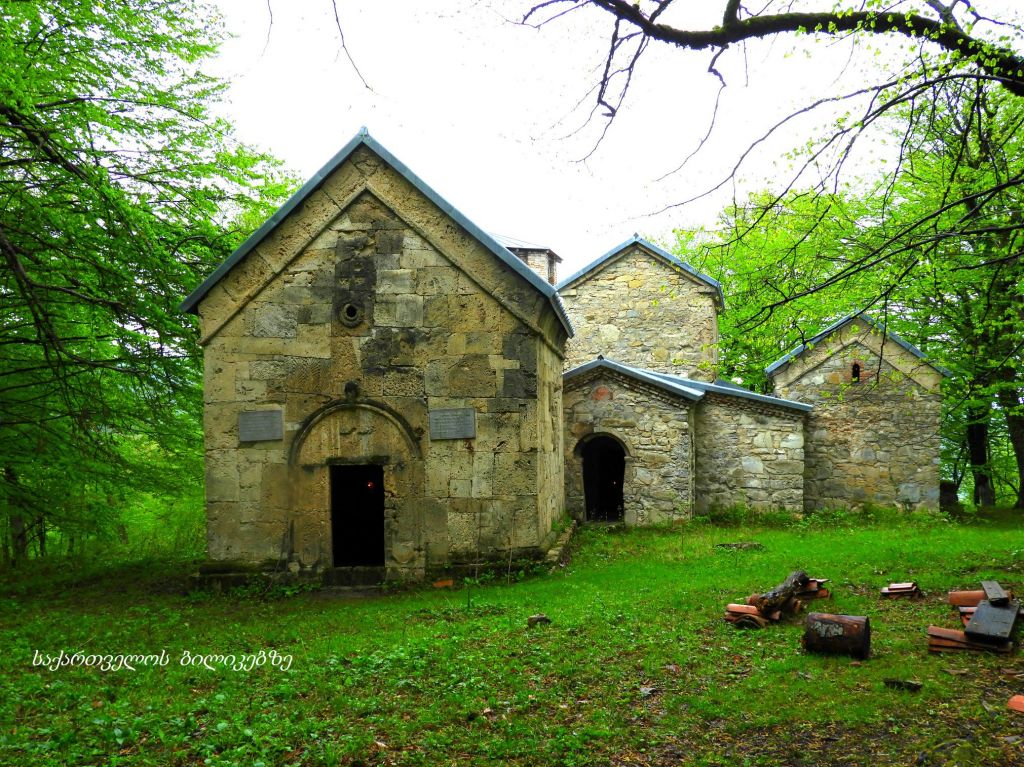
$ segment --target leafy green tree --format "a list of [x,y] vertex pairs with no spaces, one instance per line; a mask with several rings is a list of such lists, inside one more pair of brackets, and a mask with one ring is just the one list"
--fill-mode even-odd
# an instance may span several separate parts
[[932,98],[906,106],[897,127],[904,144],[896,177],[827,196],[812,189],[778,198],[766,192],[724,212],[717,232],[681,236],[680,247],[703,241],[704,246],[685,255],[725,282],[734,298],[722,325],[724,371],[756,386],[763,386],[762,366],[833,319],[860,309],[872,309],[894,329],[955,373],[947,388],[947,411],[944,426],[946,476],[960,484],[967,475],[975,504],[992,506],[999,498],[1024,509],[1024,407],[1024,315],[1021,266],[1021,189],[1017,179],[1024,177],[1021,141],[1024,107],[1020,100],[984,83],[945,83],[933,89]]
[[793,192],[780,199],[768,192],[754,193],[744,202],[729,206],[719,217],[717,228],[694,231],[677,230],[674,250],[701,270],[724,282],[728,298],[728,309],[720,318],[720,374],[762,392],[771,386],[764,373],[765,366],[836,318],[864,308],[869,303],[874,285],[855,284],[853,277],[845,280],[841,290],[816,290],[819,285],[833,278],[855,255],[856,246],[851,235],[858,229],[858,204],[840,195],[819,195],[812,191]]
[[123,499],[142,492],[176,492],[202,482],[198,463],[200,367],[191,321],[177,312],[177,303],[242,237],[229,221],[269,214],[288,186],[274,161],[233,142],[229,126],[210,111],[225,86],[202,73],[222,34],[213,9],[199,0],[120,0],[116,2],[21,0],[0,8],[0,260],[0,535],[5,560],[24,558],[32,542],[39,553],[45,552],[47,528],[55,526],[71,536],[113,527]]
[[[964,449],[972,467],[974,501],[985,506],[996,502],[997,480],[1011,490],[1016,507],[1024,508],[1024,383],[1024,302],[1021,259],[1021,207],[1024,203],[1021,129],[1024,125],[1024,102],[984,83],[946,85],[934,93],[940,108],[925,104],[916,105],[917,141],[891,194],[893,210],[879,228],[886,241],[899,242],[904,268],[916,276],[899,290],[910,315],[936,332],[937,352],[954,372],[949,423],[962,423]],[[989,435],[994,417],[1004,422],[998,431],[1016,457],[1016,471],[999,471]],[[898,231],[899,221],[928,221],[910,232]]]

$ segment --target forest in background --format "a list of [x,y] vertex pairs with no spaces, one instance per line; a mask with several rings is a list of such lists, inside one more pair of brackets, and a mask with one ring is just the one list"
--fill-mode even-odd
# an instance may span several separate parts
[[275,160],[233,141],[230,126],[210,111],[227,86],[203,73],[224,35],[204,3],[134,0],[123,3],[22,2],[6,4],[0,14],[0,313],[0,563],[9,564],[30,557],[155,549],[195,553],[202,536],[202,366],[194,319],[178,311],[178,303],[282,201],[292,185]]

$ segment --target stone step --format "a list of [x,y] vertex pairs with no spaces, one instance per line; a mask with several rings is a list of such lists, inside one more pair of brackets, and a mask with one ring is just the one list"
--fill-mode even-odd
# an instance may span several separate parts
[[381,585],[386,579],[386,568],[382,566],[377,567],[367,566],[357,566],[355,567],[341,567],[326,569],[323,575],[323,586],[328,587],[364,587]]

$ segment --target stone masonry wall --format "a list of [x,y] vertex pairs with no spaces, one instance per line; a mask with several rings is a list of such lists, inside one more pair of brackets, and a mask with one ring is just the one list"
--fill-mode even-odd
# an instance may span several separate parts
[[541,547],[547,549],[553,541],[552,531],[556,521],[564,516],[564,460],[562,452],[563,442],[563,395],[562,374],[563,358],[550,347],[540,344],[537,353],[538,362],[536,423],[537,435],[536,440],[520,438],[526,445],[537,444],[538,459],[537,539],[541,541]]
[[582,461],[579,450],[581,443],[593,435],[606,434],[616,438],[625,446],[627,452],[624,481],[624,522],[628,525],[642,525],[691,516],[693,485],[692,417],[689,404],[652,387],[644,387],[630,379],[603,372],[597,375],[568,381],[563,395],[565,408],[565,444],[566,510],[578,520],[585,520],[585,505]]
[[699,514],[717,508],[744,506],[754,509],[801,511],[803,507],[803,479],[805,451],[803,413],[753,402],[745,399],[708,392],[696,407],[696,428],[695,449],[696,457],[695,508]]
[[601,355],[616,361],[653,371],[685,376],[696,380],[713,381],[716,375],[718,332],[714,289],[697,281],[649,253],[639,243],[625,250],[621,256],[560,291],[576,333],[567,346],[566,368],[572,368],[590,361]]
[[[858,507],[867,504],[914,508],[938,506],[941,405],[941,373],[882,334],[858,317],[774,373],[775,391],[781,396],[815,405],[808,423],[805,480],[805,509]],[[860,365],[860,382],[852,381],[853,363]]]
[[[205,345],[205,418],[209,558],[254,563],[288,559],[292,567],[318,569],[331,565],[330,463],[379,463],[385,468],[386,566],[397,577],[419,577],[426,569],[449,563],[539,553],[561,508],[561,350],[565,335],[546,299],[506,267],[369,150],[362,149],[207,294],[199,306]],[[472,408],[476,415],[476,439],[430,440],[428,411],[446,408]],[[240,444],[238,414],[255,410],[283,410],[284,439]]]
[[[807,509],[858,507],[864,504],[911,507],[938,507],[941,394],[928,391],[900,370],[858,343],[843,348],[784,387],[785,395],[816,406],[808,421],[808,446],[806,458],[805,505]],[[861,383],[851,382],[851,372],[854,361],[862,366]]]

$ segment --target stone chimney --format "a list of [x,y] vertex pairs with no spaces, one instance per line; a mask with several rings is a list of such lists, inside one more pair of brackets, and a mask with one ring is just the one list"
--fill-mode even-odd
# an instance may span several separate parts
[[507,245],[508,249],[534,271],[553,286],[557,281],[557,264],[563,260],[550,249],[542,247],[543,246]]

